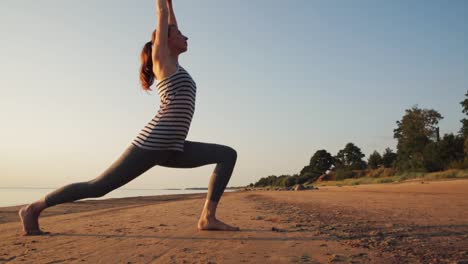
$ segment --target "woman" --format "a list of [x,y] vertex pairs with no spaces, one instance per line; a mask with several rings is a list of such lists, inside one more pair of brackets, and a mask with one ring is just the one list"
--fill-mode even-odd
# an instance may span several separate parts
[[40,230],[38,218],[41,212],[48,207],[85,198],[96,197],[101,197],[111,191],[122,186],[156,165],[177,168],[192,168],[210,164],[217,164],[210,178],[206,200],[198,224],[198,230],[217,230],[240,231],[238,227],[228,225],[218,220],[215,216],[217,206],[231,176],[237,159],[237,152],[229,146],[207,143],[185,141],[195,108],[196,84],[188,73],[178,62],[179,55],[187,50],[187,39],[178,28],[172,5],[172,0],[157,0],[157,8],[158,20],[157,29],[153,32],[151,41],[144,46],[141,55],[140,81],[144,90],[151,90],[150,87],[156,79],[161,103],[157,114],[141,131],[117,160],[99,176],[93,180],[66,185],[48,194],[43,198],[20,209],[19,214],[22,223],[24,235],[39,235],[48,233]]

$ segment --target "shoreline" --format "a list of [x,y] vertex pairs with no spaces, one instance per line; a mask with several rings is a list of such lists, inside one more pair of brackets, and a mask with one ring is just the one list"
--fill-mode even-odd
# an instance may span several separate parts
[[[206,197],[206,193],[190,193],[186,194],[169,194],[149,196],[139,196],[115,198],[96,199],[78,200],[73,202],[61,204],[48,208],[41,214],[41,217],[45,217],[57,215],[61,215],[92,211],[105,209],[134,207],[158,204],[166,202],[195,199],[199,199]],[[17,221],[19,220],[17,213],[20,208],[26,205],[26,204],[12,206],[0,207],[0,224]]]
[[[1,189],[0,187],[0,208],[19,206],[27,204],[40,198],[59,188],[52,189],[44,188],[9,188]],[[85,198],[78,201],[93,200],[102,200],[118,198],[122,198],[150,196],[173,195],[186,194],[207,193],[207,190],[179,190],[157,189],[125,189],[119,188],[109,193],[102,197],[92,198]],[[225,192],[233,192],[239,190],[239,189],[226,188]]]

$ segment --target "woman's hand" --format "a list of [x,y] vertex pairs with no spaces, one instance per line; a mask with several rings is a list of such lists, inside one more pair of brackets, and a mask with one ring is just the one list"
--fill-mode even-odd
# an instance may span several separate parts
[[174,12],[172,2],[172,0],[166,0],[167,5],[169,13],[168,22],[169,25],[176,25],[177,27],[177,21]]

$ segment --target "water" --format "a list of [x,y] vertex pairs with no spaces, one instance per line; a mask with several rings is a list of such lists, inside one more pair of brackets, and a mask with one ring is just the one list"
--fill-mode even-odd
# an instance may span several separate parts
[[[12,206],[26,204],[33,202],[43,197],[47,194],[56,189],[52,188],[0,188],[0,207]],[[179,189],[175,190],[169,189],[116,189],[102,197],[94,198],[88,198],[91,199],[96,199],[119,198],[127,197],[144,196],[164,195],[171,194],[184,194],[203,193],[207,193],[207,190],[191,190]],[[233,191],[235,190],[230,189],[226,189],[225,192]],[[88,200],[87,198],[81,200]]]

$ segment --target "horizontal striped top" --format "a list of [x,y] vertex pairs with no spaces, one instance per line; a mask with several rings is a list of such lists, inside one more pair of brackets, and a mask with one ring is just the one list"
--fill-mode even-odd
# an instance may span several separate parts
[[157,81],[157,88],[160,99],[160,107],[157,113],[132,141],[132,144],[138,147],[151,150],[169,150],[184,151],[184,143],[188,133],[195,108],[196,90],[196,84],[188,72],[182,66],[178,65],[175,73],[161,81]]

